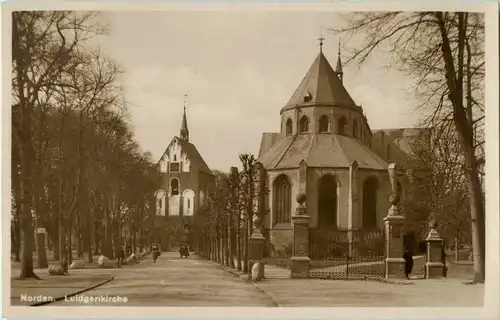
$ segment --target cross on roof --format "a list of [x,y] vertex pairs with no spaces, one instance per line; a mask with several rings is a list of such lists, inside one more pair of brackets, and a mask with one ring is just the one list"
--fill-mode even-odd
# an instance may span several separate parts
[[326,39],[323,36],[323,29],[321,26],[320,37],[318,39],[320,42],[320,51],[322,51],[323,41]]

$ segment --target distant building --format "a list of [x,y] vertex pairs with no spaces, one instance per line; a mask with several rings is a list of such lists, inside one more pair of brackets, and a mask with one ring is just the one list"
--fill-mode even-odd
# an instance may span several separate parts
[[258,160],[264,167],[266,175],[265,179],[269,192],[265,203],[269,213],[264,222],[275,251],[283,250],[292,244],[292,230],[291,217],[295,212],[297,205],[295,198],[298,193],[303,192],[307,195],[307,213],[311,216],[310,225],[311,229],[336,230],[374,230],[383,228],[384,224],[383,219],[389,207],[388,201],[391,190],[388,174],[388,161],[402,162],[408,152],[408,136],[418,136],[419,129],[405,129],[372,131],[361,106],[357,105],[343,85],[343,74],[340,51],[335,72],[321,50],[290,99],[281,110],[281,131],[274,133],[263,133]]
[[168,217],[168,222],[170,229],[174,223],[179,229],[186,223],[193,224],[197,210],[203,205],[206,200],[207,195],[214,182],[214,176],[210,169],[197,149],[189,140],[189,132],[187,123],[186,109],[184,109],[179,138],[175,135],[158,162],[158,169],[160,177],[160,183],[161,187],[156,191],[156,216]]

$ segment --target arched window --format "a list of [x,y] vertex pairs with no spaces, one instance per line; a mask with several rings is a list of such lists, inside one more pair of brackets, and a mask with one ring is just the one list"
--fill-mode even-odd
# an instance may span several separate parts
[[373,228],[377,226],[377,200],[378,184],[378,180],[374,177],[370,177],[363,183],[363,203],[362,220],[362,224],[364,228]]
[[286,135],[288,135],[292,134],[292,126],[293,128],[292,120],[290,119],[288,119],[286,123],[286,129],[285,127],[286,133],[285,131]]
[[391,155],[391,151],[390,144],[388,144],[386,148],[386,159],[389,160]]
[[164,190],[161,189],[156,192],[156,196],[157,204],[156,202],[157,210],[157,215],[161,215],[164,216],[165,214],[166,207],[165,202],[165,194]]
[[342,116],[338,121],[338,134],[345,134],[346,118]]
[[318,199],[318,228],[329,229],[336,228],[337,226],[336,222],[337,218],[337,184],[336,180],[334,176],[330,174],[326,174],[319,179],[318,186],[318,190],[319,194]]
[[356,120],[354,120],[353,123],[353,135],[354,137],[358,137],[358,125]]
[[299,128],[299,132],[301,133],[308,132],[309,130],[309,121],[307,117],[305,116],[304,116],[300,119]]
[[290,223],[291,219],[291,203],[292,199],[291,190],[291,185],[286,175],[281,175],[276,178],[273,184],[273,224],[284,223]]
[[319,132],[322,133],[326,133],[330,132],[330,122],[328,116],[324,115],[320,117],[319,122]]
[[179,180],[177,178],[173,178],[172,180],[171,178],[170,184],[171,196],[178,195],[179,195]]

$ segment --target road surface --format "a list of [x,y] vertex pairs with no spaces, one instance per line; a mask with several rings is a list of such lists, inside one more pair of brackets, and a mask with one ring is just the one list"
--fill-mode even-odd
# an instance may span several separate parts
[[[262,307],[275,306],[273,300],[266,294],[255,286],[236,277],[221,269],[218,264],[213,263],[191,256],[187,259],[179,257],[179,253],[163,253],[154,265],[150,256],[139,265],[117,269],[106,270],[107,273],[112,272],[115,278],[112,282],[78,296],[57,302],[50,306],[87,306],[91,305],[116,306],[167,306],[171,307],[182,306],[214,307],[233,306]],[[104,272],[97,268],[96,272]],[[96,301],[90,302],[91,298]],[[111,301],[114,296],[115,300]]]

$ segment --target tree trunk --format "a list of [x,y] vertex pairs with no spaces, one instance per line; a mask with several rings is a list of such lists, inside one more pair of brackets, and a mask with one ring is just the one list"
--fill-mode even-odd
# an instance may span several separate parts
[[242,270],[242,245],[241,236],[240,219],[240,215],[238,212],[236,216],[237,221],[236,225],[237,249],[237,270],[240,271]]
[[[86,245],[88,256],[88,262],[89,264],[93,263],[93,259],[92,240],[92,232],[93,232],[92,228],[93,224],[90,215],[86,215],[87,225],[87,227],[86,232],[84,236],[86,237]],[[95,215],[95,210],[94,213]]]
[[249,254],[248,250],[249,240],[249,236],[248,232],[250,227],[249,224],[249,220],[247,216],[246,215],[245,220],[243,242],[244,242],[243,255],[243,260],[244,258],[243,265],[243,272],[248,274],[249,270]]
[[[53,244],[54,247],[53,252],[53,260],[55,261],[59,261],[60,257],[59,244],[59,233],[58,233],[52,238],[54,239]],[[58,223],[58,221],[55,222]]]
[[[459,49],[462,55],[458,57],[461,62],[455,69],[455,59],[452,53],[446,27],[444,13],[438,11],[436,15],[441,34],[443,58],[445,63],[445,71],[449,93],[448,97],[453,107],[453,118],[456,129],[460,136],[460,140],[465,161],[466,173],[470,197],[470,203],[472,243],[474,260],[474,272],[473,283],[484,282],[485,276],[485,243],[484,206],[481,185],[479,179],[479,173],[477,161],[474,150],[474,131],[470,124],[471,119],[467,119],[466,108],[464,108],[463,81],[461,77],[456,78],[457,70],[462,74],[464,67],[463,58],[463,46],[465,46],[466,36],[466,19],[464,20],[465,13],[458,13],[459,17]],[[471,108],[470,99],[468,99],[468,108]]]
[[229,243],[230,245],[229,236],[229,227],[230,225],[228,219],[229,221],[229,217],[230,216],[226,215],[226,225],[223,231],[224,233],[224,243],[225,251],[224,249],[225,261],[225,265],[228,267],[230,267],[230,250]]
[[16,239],[15,254],[15,260],[16,262],[20,262],[20,258],[21,240],[21,232],[20,225],[19,221],[16,221],[15,226],[15,235]]
[[48,268],[47,254],[46,249],[46,241],[47,241],[44,223],[44,217],[46,213],[44,210],[44,204],[47,203],[44,193],[42,171],[44,163],[43,159],[44,157],[44,153],[42,147],[42,131],[45,126],[45,117],[41,106],[38,107],[39,112],[36,139],[37,142],[35,166],[33,180],[34,178],[34,189],[35,211],[35,241],[37,256],[37,268]]
[[477,173],[478,171],[475,165],[475,156],[470,162],[474,162],[474,164],[468,173],[467,177],[469,182],[470,196],[471,223],[474,272],[473,283],[482,283],[485,279],[485,230],[484,211],[484,207],[481,187]]
[[112,258],[111,239],[112,234],[112,230],[110,218],[109,216],[110,210],[109,206],[111,205],[108,203],[112,201],[109,197],[106,201],[108,202],[104,209],[104,235],[103,240],[101,246],[102,246],[102,250],[101,254],[111,259]]
[[72,229],[71,225],[68,225],[67,228],[68,232],[67,239],[67,243],[68,251],[67,249],[68,259],[68,265],[71,265],[73,257],[72,252],[73,254],[72,243],[72,238],[73,232],[72,234]]
[[228,234],[227,239],[228,255],[229,263],[229,267],[233,268],[234,269],[235,268],[234,259],[234,255],[232,245],[232,240],[233,222],[232,213],[228,213],[228,221],[227,232]]

